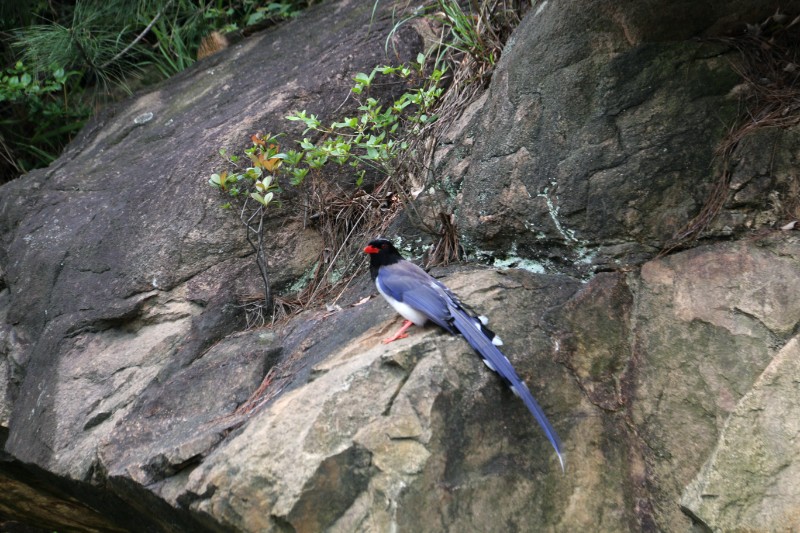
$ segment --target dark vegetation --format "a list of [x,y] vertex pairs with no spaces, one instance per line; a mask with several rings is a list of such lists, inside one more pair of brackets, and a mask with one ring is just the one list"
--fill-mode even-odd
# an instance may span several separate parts
[[88,117],[99,108],[125,96],[138,87],[159,81],[185,69],[196,60],[199,49],[226,35],[240,35],[295,16],[312,1],[304,0],[3,0],[0,4],[0,56],[3,62],[0,77],[0,185],[28,171],[50,164],[80,129]]

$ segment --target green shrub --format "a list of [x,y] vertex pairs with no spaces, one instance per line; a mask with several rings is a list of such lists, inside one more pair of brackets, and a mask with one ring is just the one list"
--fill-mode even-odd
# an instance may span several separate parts
[[[397,159],[411,150],[411,139],[437,119],[432,110],[443,91],[440,85],[445,70],[436,68],[428,75],[424,74],[426,59],[422,53],[411,66],[381,66],[368,73],[355,74],[351,95],[358,103],[358,115],[339,118],[326,127],[315,114],[303,110],[295,112],[284,118],[305,124],[302,140],[284,142],[288,149],[281,149],[281,141],[286,135],[254,135],[250,138],[253,144],[244,151],[245,159],[222,148],[219,153],[226,161],[226,169],[210,176],[209,183],[225,195],[227,200],[221,207],[228,209],[235,207],[246,230],[247,239],[254,251],[264,284],[264,301],[260,304],[251,304],[247,310],[261,318],[248,319],[249,323],[263,323],[265,310],[272,305],[266,259],[264,255],[264,220],[269,206],[279,205],[280,181],[294,187],[301,186],[308,176],[315,174],[322,176],[323,169],[341,170],[349,176],[356,175],[355,188],[361,189],[366,171],[370,169],[387,178],[397,166]],[[368,95],[377,76],[398,77],[406,83],[413,78],[418,86],[409,90],[392,102],[383,103]],[[311,287],[309,301],[313,300],[320,285],[342,279],[344,271],[352,270],[353,261],[348,257],[341,257],[342,268],[336,269],[337,261],[335,257],[325,267],[325,273],[315,276],[316,284]],[[354,228],[364,222],[364,209],[352,209],[359,202],[343,198],[338,202],[342,209],[332,219]],[[313,139],[305,135],[314,132]]]
[[292,17],[310,4],[309,0],[285,0],[265,3],[259,0],[0,0],[0,49],[6,60],[0,91],[0,184],[32,169],[49,164],[83,125],[92,108],[129,93],[128,83],[135,78],[157,81],[181,71],[193,63],[203,38],[213,31],[233,32],[252,24],[265,25]]
[[0,125],[0,136],[5,144],[6,160],[11,159],[10,175],[1,181],[6,181],[15,175],[52,162],[60,153],[65,145],[83,125],[92,110],[84,104],[69,97],[80,76],[79,72],[56,68],[44,75],[32,71],[19,60],[15,65],[2,71],[0,75]]
[[[306,126],[303,135],[313,131],[317,140],[313,142],[308,136],[295,142],[295,149],[280,151],[279,135],[252,136],[253,145],[244,152],[254,166],[242,169],[236,156],[228,156],[226,148],[219,152],[237,171],[212,175],[209,183],[232,197],[257,193],[258,184],[266,171],[274,183],[283,177],[293,186],[299,186],[311,172],[320,171],[328,165],[347,166],[349,172],[357,172],[356,186],[361,187],[367,167],[388,175],[393,170],[395,159],[409,149],[409,136],[415,136],[427,125],[433,123],[438,117],[431,111],[444,90],[439,86],[445,71],[436,67],[429,75],[424,76],[426,57],[420,53],[416,62],[410,66],[377,66],[370,74],[360,73],[355,75],[352,93],[359,103],[358,110],[360,114],[350,117],[343,117],[326,126],[315,115],[304,110],[295,112],[284,118],[302,123]],[[398,77],[406,81],[413,75],[422,85],[406,92],[390,104],[384,104],[367,94],[377,75]]]

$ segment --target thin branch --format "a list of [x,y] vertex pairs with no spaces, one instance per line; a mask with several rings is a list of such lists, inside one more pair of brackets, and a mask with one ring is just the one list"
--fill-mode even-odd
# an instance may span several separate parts
[[165,10],[172,4],[174,0],[169,0],[158,12],[148,25],[145,28],[136,38],[117,54],[99,67],[100,70],[104,69],[119,59],[127,53],[149,32]]
[[[263,250],[263,235],[264,209],[260,205],[245,221],[245,214],[248,200],[246,197],[240,217],[245,226],[246,232],[246,238],[256,255],[256,263],[260,272],[264,286],[264,296],[265,300],[264,305],[269,308],[271,298],[271,294],[268,269]],[[251,225],[251,224],[255,216],[259,216],[257,229]],[[251,237],[250,232],[256,234],[256,243]]]

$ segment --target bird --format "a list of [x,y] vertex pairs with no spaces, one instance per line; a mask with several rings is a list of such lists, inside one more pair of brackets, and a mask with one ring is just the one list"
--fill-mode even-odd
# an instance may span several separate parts
[[535,418],[557,454],[561,469],[565,471],[564,456],[558,436],[541,408],[515,370],[509,360],[499,349],[503,344],[499,336],[487,327],[488,319],[475,313],[458,298],[450,289],[412,262],[405,260],[390,240],[380,237],[370,241],[364,249],[370,260],[370,275],[378,291],[383,297],[405,320],[401,328],[392,336],[383,340],[384,345],[408,336],[406,332],[412,325],[422,326],[430,321],[452,334],[461,334],[469,344],[481,357],[488,368],[498,374],[515,395],[519,397]]

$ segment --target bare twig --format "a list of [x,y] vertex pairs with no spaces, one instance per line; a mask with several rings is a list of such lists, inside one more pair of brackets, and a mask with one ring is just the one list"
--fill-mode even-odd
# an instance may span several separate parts
[[[264,287],[264,303],[266,307],[269,307],[271,299],[270,284],[267,260],[264,254],[263,245],[263,229],[265,214],[264,207],[260,205],[247,217],[247,213],[249,198],[245,198],[240,217],[245,226],[246,239],[256,255],[256,261],[262,280]],[[258,223],[256,227],[252,226],[253,220],[257,218]],[[251,234],[255,235],[255,242]]]
[[157,13],[151,21],[137,37],[130,43],[113,57],[101,65],[98,69],[102,70],[106,68],[122,57],[127,53],[142,39],[149,33],[153,26],[159,19],[162,15],[162,13],[168,9],[174,0],[169,0]]

